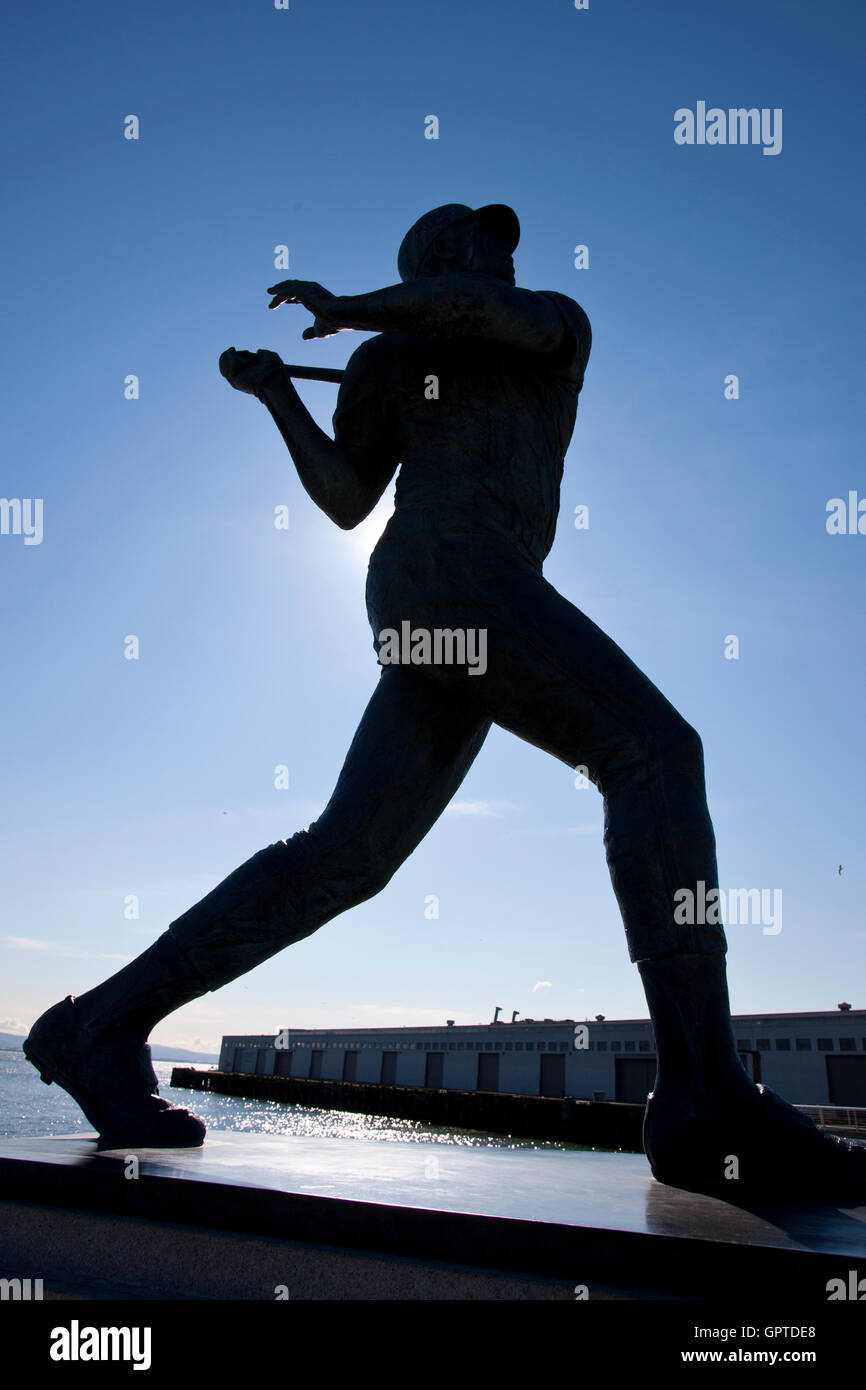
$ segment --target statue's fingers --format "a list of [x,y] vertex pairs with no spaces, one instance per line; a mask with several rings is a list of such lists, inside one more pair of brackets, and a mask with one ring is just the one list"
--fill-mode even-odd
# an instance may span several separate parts
[[287,303],[296,302],[297,297],[296,292],[299,282],[293,281],[285,281],[268,288],[267,292],[273,295],[274,299],[269,306],[271,308],[277,307],[280,303]]

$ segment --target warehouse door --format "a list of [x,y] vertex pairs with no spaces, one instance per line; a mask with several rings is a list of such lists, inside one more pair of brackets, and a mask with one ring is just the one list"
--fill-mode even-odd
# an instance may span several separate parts
[[539,1092],[540,1096],[557,1097],[565,1096],[565,1055],[561,1053],[543,1053],[540,1059],[540,1087]]
[[616,1057],[615,1062],[615,1101],[645,1104],[648,1094],[653,1088],[656,1072],[656,1059],[647,1057]]
[[293,1052],[280,1049],[276,1051],[275,1075],[282,1076],[290,1076]]
[[381,1084],[388,1085],[396,1084],[396,1075],[397,1053],[392,1051],[390,1052],[383,1052],[382,1056],[381,1079]]
[[439,1089],[443,1088],[444,1080],[444,1053],[438,1052],[429,1052],[426,1057],[425,1086],[429,1088]]
[[477,1090],[492,1092],[499,1091],[499,1055],[495,1053],[480,1053],[478,1059],[478,1067]]
[[826,1058],[830,1104],[846,1107],[866,1107],[866,1056],[828,1056]]
[[311,1051],[310,1072],[310,1078],[321,1078],[324,1051],[316,1049]]
[[344,1052],[342,1080],[352,1082],[356,1081],[358,1051],[346,1051]]

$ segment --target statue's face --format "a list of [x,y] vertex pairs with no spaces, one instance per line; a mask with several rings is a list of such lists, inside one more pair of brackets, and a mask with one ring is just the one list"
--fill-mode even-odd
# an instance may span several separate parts
[[477,219],[446,228],[436,239],[433,248],[437,263],[437,273],[468,271],[489,275],[514,285],[515,277],[513,257],[508,243],[497,240],[484,223]]

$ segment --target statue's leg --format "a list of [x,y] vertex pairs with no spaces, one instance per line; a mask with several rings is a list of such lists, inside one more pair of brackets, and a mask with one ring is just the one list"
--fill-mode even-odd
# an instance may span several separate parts
[[183,1004],[238,977],[344,911],[378,893],[435,822],[465,777],[489,730],[489,720],[454,694],[442,690],[415,674],[393,666],[383,670],[351,746],[331,801],[311,827],[258,852],[179,919],[142,955],[90,992],[54,1007],[34,1025],[24,1050],[47,1080],[55,1080],[72,1093],[96,1127],[131,1142],[200,1143],[205,1130],[199,1121],[154,1099],[155,1082],[143,1042],[156,1022]]
[[[749,1079],[738,1059],[732,1029],[725,969],[726,938],[720,921],[683,920],[684,889],[698,903],[718,887],[715,839],[706,799],[702,743],[696,731],[613,641],[528,565],[500,565],[493,560],[466,567],[462,594],[449,602],[412,609],[412,623],[432,627],[483,627],[487,634],[486,671],[473,675],[449,666],[431,668],[431,676],[447,689],[463,689],[500,725],[585,773],[604,795],[604,846],[632,960],[638,964],[654,1028],[658,1071],[646,1121],[645,1142],[657,1176],[670,1181],[718,1182],[730,1195],[748,1185],[780,1185],[780,1166],[773,1148],[778,1142],[796,1162],[787,1171],[803,1196],[854,1189],[866,1200],[866,1152],[821,1134],[801,1113]],[[741,1185],[729,1180],[732,1156],[738,1159]]]
[[437,820],[464,779],[489,730],[491,721],[453,693],[443,691],[418,674],[392,665],[383,670],[349,750],[332,797],[321,816],[306,829],[257,853],[168,929],[212,991],[254,967],[288,945],[306,937],[339,914],[379,893]]

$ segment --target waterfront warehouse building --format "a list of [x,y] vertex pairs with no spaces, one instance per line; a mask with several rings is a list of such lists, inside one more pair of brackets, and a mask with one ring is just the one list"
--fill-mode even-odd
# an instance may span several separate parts
[[[242,1074],[271,1075],[389,1085],[643,1103],[655,1080],[653,1027],[648,1019],[598,1020],[563,1019],[500,1021],[486,1024],[388,1028],[282,1029],[276,1034],[223,1037],[219,1070]],[[866,1009],[736,1016],[733,1021],[738,1050],[748,1073],[797,1105],[866,1107]]]

